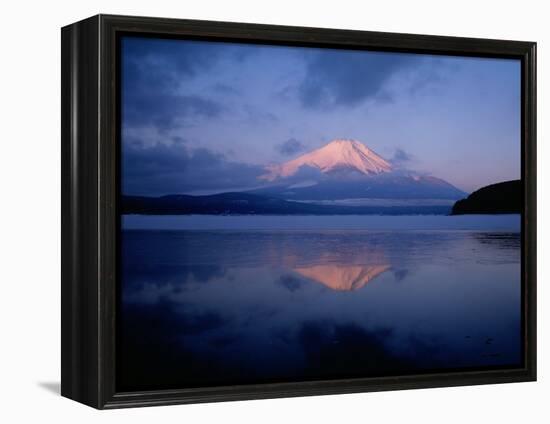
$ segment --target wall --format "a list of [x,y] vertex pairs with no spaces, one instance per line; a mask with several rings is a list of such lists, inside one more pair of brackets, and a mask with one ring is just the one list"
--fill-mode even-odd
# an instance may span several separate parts
[[[29,1],[20,0],[3,3],[0,97],[2,115],[0,151],[2,192],[2,285],[4,293],[0,307],[1,361],[0,368],[1,416],[3,422],[36,422],[57,419],[82,423],[102,421],[167,422],[183,419],[189,422],[312,422],[319,423],[380,421],[387,422],[457,423],[506,422],[548,422],[549,367],[545,357],[548,353],[549,315],[545,307],[547,292],[545,284],[550,271],[547,260],[550,229],[544,217],[549,211],[548,183],[550,170],[542,166],[550,156],[549,148],[545,141],[548,135],[549,93],[547,75],[550,67],[547,47],[550,39],[544,2],[525,0],[520,2],[467,0],[452,2],[418,0],[414,1],[358,2],[340,0],[336,2],[260,1],[231,0],[227,1],[202,0],[193,2],[98,0],[93,2]],[[539,43],[539,250],[539,383],[519,384],[273,400],[98,412],[58,396],[60,340],[59,322],[60,204],[59,97],[60,27],[98,12],[107,13],[249,22],[524,40],[533,40]]]

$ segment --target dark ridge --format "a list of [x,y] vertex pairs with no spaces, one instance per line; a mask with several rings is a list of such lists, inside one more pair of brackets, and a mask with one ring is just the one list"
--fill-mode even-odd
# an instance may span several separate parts
[[352,206],[322,205],[292,201],[248,193],[222,193],[213,195],[198,196],[186,195],[170,195],[159,197],[129,196],[122,196],[121,208],[123,214],[162,215],[178,215],[197,214],[220,215],[350,215],[373,214],[398,215],[413,214],[448,214],[451,206]]
[[500,214],[521,213],[523,204],[523,190],[521,180],[513,180],[490,185],[482,188],[472,193],[465,199],[460,200],[455,203],[452,209],[451,215],[472,214]]

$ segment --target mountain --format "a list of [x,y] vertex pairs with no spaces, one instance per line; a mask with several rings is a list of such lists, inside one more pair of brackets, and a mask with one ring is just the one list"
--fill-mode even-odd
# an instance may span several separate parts
[[281,164],[269,166],[260,178],[261,183],[258,188],[244,192],[231,192],[200,196],[177,194],[158,197],[122,196],[122,213],[127,214],[247,214],[270,215],[338,215],[383,214],[399,215],[404,214],[449,214],[453,201],[466,197],[465,193],[442,179],[392,167],[389,162],[356,140],[335,140],[322,147]]
[[261,179],[267,183],[262,187],[249,191],[251,193],[288,200],[309,201],[330,201],[354,199],[442,199],[453,201],[465,197],[466,193],[441,179],[406,170],[396,169],[386,160],[358,141],[337,139],[318,149],[281,164],[269,166]]
[[513,180],[486,186],[472,193],[465,199],[460,200],[455,203],[452,209],[452,215],[467,214],[500,214],[521,213],[523,202],[523,192],[522,185],[520,180]]
[[122,214],[169,215],[199,214],[222,215],[228,214],[251,215],[349,215],[372,214],[400,215],[411,214],[447,214],[451,207],[434,205],[430,206],[353,206],[321,205],[309,203],[297,202],[247,193],[223,193],[219,194],[203,196],[181,195],[171,195],[159,197],[129,196],[122,196]]
[[390,163],[361,143],[355,140],[337,139],[318,149],[300,156],[297,158],[279,165],[272,165],[268,167],[268,173],[262,176],[261,178],[268,181],[273,181],[279,178],[285,178],[296,174],[304,166],[316,169],[325,174],[329,174],[344,171],[352,171],[366,175],[375,175],[391,171],[392,167]]

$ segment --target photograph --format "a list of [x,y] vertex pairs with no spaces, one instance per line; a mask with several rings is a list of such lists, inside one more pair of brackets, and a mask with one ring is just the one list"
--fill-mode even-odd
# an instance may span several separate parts
[[405,424],[549,424],[550,377],[544,363],[550,317],[541,288],[550,272],[550,225],[546,225],[550,152],[548,116],[550,28],[543,1],[513,2],[464,0],[455,6],[436,0],[381,2],[320,2],[231,0],[172,1],[108,0],[81,2],[22,0],[3,4],[2,128],[3,248],[2,278],[6,295],[1,310],[3,400],[0,424],[39,423],[51,417],[62,424],[168,424],[182,421],[203,424],[334,424],[344,420]]
[[116,352],[117,392],[432,374],[458,371],[515,369],[523,366],[521,247],[523,202],[522,167],[521,59],[217,41],[128,34],[119,39],[120,156],[119,219],[120,238]]

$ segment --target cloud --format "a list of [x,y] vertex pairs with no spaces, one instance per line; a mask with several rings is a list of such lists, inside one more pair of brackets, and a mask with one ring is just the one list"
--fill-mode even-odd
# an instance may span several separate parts
[[276,124],[279,120],[277,116],[273,113],[261,107],[255,105],[249,104],[244,104],[242,109],[249,123],[257,125],[271,125]]
[[158,90],[169,91],[177,87],[183,78],[194,76],[213,66],[224,52],[224,44],[214,43],[134,37],[124,37],[122,43],[122,65],[124,70],[122,80],[125,87],[131,90],[146,91],[154,91]]
[[218,93],[234,96],[241,94],[240,91],[233,86],[223,83],[216,83],[212,86],[212,90]]
[[280,277],[276,282],[287,290],[291,292],[295,292],[303,288],[304,283],[303,280],[302,280],[291,274],[285,274]]
[[257,177],[265,172],[264,167],[237,162],[230,161],[225,155],[203,148],[191,150],[181,143],[168,146],[160,143],[145,147],[137,142],[125,144],[123,148],[123,194],[156,196],[168,194],[178,194],[196,191],[207,192],[221,192],[234,189],[253,188],[258,184]]
[[[242,61],[250,48],[230,44],[199,41],[189,41],[132,37],[124,37],[122,41],[122,68],[121,79],[122,85],[123,127],[131,127],[153,125],[161,132],[184,126],[194,119],[203,117],[208,118],[218,117],[224,109],[221,104],[203,93],[193,93],[183,89],[190,81],[212,71],[217,64],[225,58],[235,61]],[[213,96],[219,92],[215,90]]]
[[[124,237],[128,247],[123,253],[123,268],[124,278],[133,283],[126,287],[123,298],[123,302],[149,304],[158,302],[162,298],[174,298],[189,285],[199,283],[207,283],[223,277],[226,273],[226,269],[219,265],[195,264],[168,262],[159,263],[142,261],[140,256],[135,253],[133,247],[140,244],[140,235],[132,234]],[[153,238],[152,244],[158,240]],[[157,239],[162,241],[162,235]]]
[[396,148],[393,156],[390,160],[393,165],[400,166],[413,160],[414,158],[413,156],[404,150],[400,148]]
[[145,126],[153,126],[161,132],[177,128],[189,123],[192,119],[201,117],[212,118],[219,116],[223,109],[221,105],[211,100],[196,96],[185,96],[163,93],[150,93],[128,92],[124,95],[122,111],[122,118],[124,125],[128,127]]
[[400,72],[422,64],[423,56],[411,54],[352,51],[337,51],[325,50],[307,58],[306,74],[299,88],[299,97],[304,107],[315,108],[333,106],[354,106],[368,99],[388,100],[388,94],[384,92],[385,86],[392,76]]
[[283,155],[290,156],[303,151],[307,148],[303,143],[298,140],[294,138],[291,138],[286,141],[276,146],[276,150]]
[[352,375],[372,376],[391,373],[392,374],[414,369],[414,364],[400,357],[391,351],[389,347],[393,332],[389,329],[366,329],[354,323],[346,323],[336,324],[322,320],[307,322],[303,324],[298,334],[298,341],[303,348],[304,354],[307,359],[306,375],[318,375],[322,373],[335,377],[345,377]]

